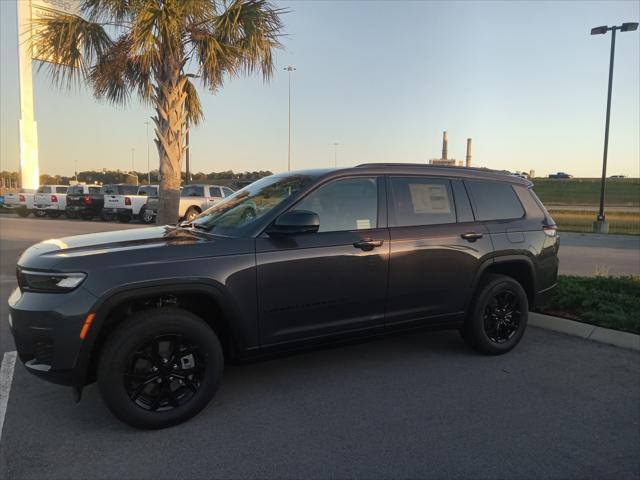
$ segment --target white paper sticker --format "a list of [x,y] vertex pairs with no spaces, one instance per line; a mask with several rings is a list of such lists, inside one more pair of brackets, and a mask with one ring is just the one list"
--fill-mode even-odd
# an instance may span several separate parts
[[367,229],[371,228],[371,223],[369,219],[357,219],[356,222],[357,229]]
[[421,184],[409,184],[410,191],[414,212],[418,214],[433,213],[451,213],[451,210],[445,185]]

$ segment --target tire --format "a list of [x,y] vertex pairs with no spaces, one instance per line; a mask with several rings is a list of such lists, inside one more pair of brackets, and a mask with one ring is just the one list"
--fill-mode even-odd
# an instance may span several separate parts
[[[108,337],[100,356],[97,373],[97,381],[102,396],[107,406],[115,416],[132,427],[144,429],[160,429],[181,423],[196,415],[208,404],[215,394],[221,381],[224,361],[221,345],[215,333],[202,319],[187,311],[177,308],[166,307],[134,313]],[[176,338],[186,349],[180,347],[181,352],[179,360],[172,358]],[[153,350],[154,343],[161,339],[157,350]],[[170,391],[173,395],[171,401],[167,396]],[[194,373],[180,373],[189,371]]]
[[186,212],[184,218],[184,220],[189,222],[193,220],[195,217],[201,213],[196,207],[189,207],[189,208]]
[[19,208],[15,210],[18,215],[23,218],[28,217],[31,212],[27,209],[23,208]]
[[77,212],[69,210],[65,210],[65,215],[67,219],[77,219],[78,217],[78,216]]
[[497,355],[505,353],[514,348],[521,340],[526,329],[528,317],[528,298],[521,284],[511,277],[502,275],[491,274],[484,277],[481,281],[471,305],[465,324],[461,334],[466,343],[478,351],[488,355]]
[[60,217],[62,213],[61,211],[47,211],[47,215],[51,218],[55,219]]
[[117,217],[119,222],[124,223],[128,223],[132,220],[132,216],[128,215],[118,215]]
[[145,206],[143,206],[140,211],[138,216],[141,222],[141,223],[148,224],[154,223],[155,219],[153,214],[152,211],[148,211]]

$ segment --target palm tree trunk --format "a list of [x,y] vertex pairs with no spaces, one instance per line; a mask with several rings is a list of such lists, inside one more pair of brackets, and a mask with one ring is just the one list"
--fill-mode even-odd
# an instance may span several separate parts
[[157,137],[155,141],[159,155],[159,169],[160,177],[159,200],[157,220],[158,225],[169,224],[174,224],[178,221],[179,199],[182,160],[185,147],[186,123],[187,113],[185,107],[186,94],[184,88],[187,78],[181,74],[179,63],[168,60],[157,73],[154,99],[156,115],[153,119],[156,126],[155,132]]

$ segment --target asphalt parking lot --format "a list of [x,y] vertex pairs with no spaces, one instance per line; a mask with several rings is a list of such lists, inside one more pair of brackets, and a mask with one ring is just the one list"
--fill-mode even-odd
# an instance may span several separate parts
[[[132,429],[112,418],[100,399],[96,386],[86,387],[82,403],[74,404],[69,389],[40,381],[16,364],[0,445],[0,479],[38,478],[315,478],[636,478],[640,477],[640,354],[531,327],[520,345],[510,354],[498,357],[484,357],[467,349],[455,332],[424,333],[326,349],[242,365],[228,366],[219,394],[203,412],[188,423],[164,431],[144,432]],[[117,228],[123,225],[94,222],[6,218],[0,216],[0,346],[2,353],[15,349],[8,331],[6,301],[15,284],[13,277],[17,254],[29,245],[45,238]]]

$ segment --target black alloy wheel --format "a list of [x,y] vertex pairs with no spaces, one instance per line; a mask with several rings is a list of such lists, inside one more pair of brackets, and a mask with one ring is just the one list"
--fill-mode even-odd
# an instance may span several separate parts
[[130,357],[127,370],[124,375],[125,387],[131,401],[144,410],[153,411],[165,411],[180,407],[190,401],[199,389],[206,371],[205,363],[197,346],[181,335],[164,335],[155,338],[139,347]]
[[523,336],[527,325],[529,307],[527,294],[521,284],[513,277],[497,274],[488,274],[481,280],[470,308],[461,334],[466,343],[482,353],[493,355],[503,354],[511,350],[519,343]]
[[522,314],[517,295],[513,292],[508,290],[503,290],[494,295],[488,303],[485,309],[483,318],[485,331],[490,340],[499,344],[509,341],[517,331],[519,327]]

